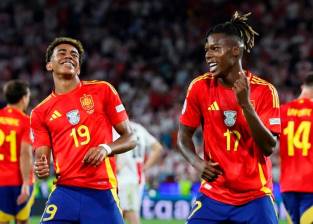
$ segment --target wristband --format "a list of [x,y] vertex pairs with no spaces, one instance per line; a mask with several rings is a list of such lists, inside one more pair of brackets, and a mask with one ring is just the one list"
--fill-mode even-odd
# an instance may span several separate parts
[[106,144],[100,144],[99,146],[102,147],[106,152],[108,157],[112,152],[112,150],[110,146]]

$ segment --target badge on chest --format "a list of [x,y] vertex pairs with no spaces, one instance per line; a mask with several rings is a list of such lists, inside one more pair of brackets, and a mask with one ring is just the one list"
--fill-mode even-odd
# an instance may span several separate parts
[[77,110],[73,110],[66,113],[67,118],[70,124],[75,125],[79,123],[80,119],[80,117],[79,110],[75,109]]
[[234,124],[236,123],[237,114],[237,111],[231,110],[226,110],[228,111],[224,111],[224,122],[227,127],[231,127],[235,125]]

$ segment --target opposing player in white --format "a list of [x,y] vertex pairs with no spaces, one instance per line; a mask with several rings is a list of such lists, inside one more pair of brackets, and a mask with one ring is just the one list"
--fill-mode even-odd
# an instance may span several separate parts
[[[120,205],[122,209],[124,219],[130,224],[140,224],[140,211],[141,199],[145,182],[145,179],[143,171],[147,170],[158,162],[161,157],[163,153],[163,148],[156,138],[151,135],[143,126],[139,124],[134,122],[130,122],[134,133],[137,138],[137,146],[132,150],[122,154],[117,155],[116,159],[117,165],[118,191],[118,195],[120,199]],[[113,131],[113,137],[117,139],[117,133]],[[147,159],[145,159],[147,154]]]

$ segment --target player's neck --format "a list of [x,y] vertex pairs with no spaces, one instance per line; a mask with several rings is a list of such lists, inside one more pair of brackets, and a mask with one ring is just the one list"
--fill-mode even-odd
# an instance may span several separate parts
[[299,97],[297,98],[302,99],[306,99],[304,98],[309,99],[313,99],[313,90],[305,87],[302,87],[302,91]]
[[54,79],[55,86],[55,90],[54,90],[56,94],[65,94],[72,91],[73,90],[80,84],[80,80],[78,76],[76,76],[71,79]]
[[8,104],[7,106],[16,110],[21,111],[19,112],[24,112],[25,107],[24,106],[22,102],[18,102],[20,103],[12,104]]
[[232,88],[236,80],[239,79],[240,75],[239,77],[239,71],[244,71],[241,66],[239,67],[236,66],[235,68],[230,71],[225,75],[219,79],[220,83],[224,86],[228,88]]

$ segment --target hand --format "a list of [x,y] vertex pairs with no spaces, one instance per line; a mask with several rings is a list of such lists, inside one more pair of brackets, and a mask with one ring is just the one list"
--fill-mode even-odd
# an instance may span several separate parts
[[36,176],[40,179],[42,179],[48,177],[50,174],[50,165],[49,167],[48,161],[45,155],[43,154],[40,159],[41,160],[36,160],[34,164],[34,169]]
[[21,191],[17,199],[17,205],[20,205],[26,202],[30,195],[30,188],[28,184],[23,184],[21,188]]
[[87,165],[91,165],[96,167],[100,165],[107,156],[107,152],[103,147],[97,146],[99,147],[94,147],[90,148],[88,152],[85,155],[83,159],[83,163]]
[[236,95],[238,104],[242,107],[243,107],[250,103],[249,98],[250,98],[249,93],[250,95],[250,86],[248,80],[248,79],[243,71],[240,71],[239,74],[239,79],[236,80],[234,84],[233,88],[232,88]]
[[196,168],[201,174],[201,178],[209,182],[212,182],[218,178],[218,176],[222,175],[223,173],[222,169],[221,168],[218,163],[211,160],[209,161],[203,161],[196,166]]

